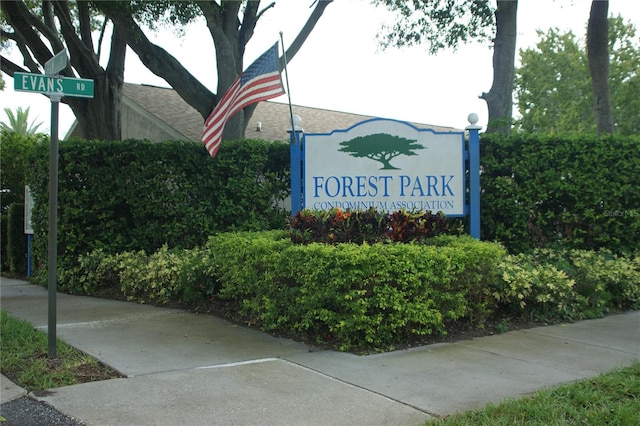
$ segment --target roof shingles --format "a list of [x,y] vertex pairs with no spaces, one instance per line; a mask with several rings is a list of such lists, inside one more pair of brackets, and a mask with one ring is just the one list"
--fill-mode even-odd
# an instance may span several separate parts
[[[201,137],[204,120],[198,112],[181,98],[173,89],[154,86],[125,83],[123,87],[123,98],[137,105],[136,110],[149,114],[151,118],[159,120],[183,135],[190,140],[199,141]],[[245,133],[245,138],[272,140],[288,140],[287,129],[291,129],[289,104],[270,101],[258,103]],[[293,105],[293,113],[299,115],[302,119],[301,126],[306,133],[326,133],[339,129],[346,129],[360,122],[375,117],[303,106]],[[410,123],[420,128],[430,128],[437,131],[458,131],[453,128],[417,123]],[[257,130],[257,122],[261,123],[261,131]],[[127,132],[123,128],[123,135]]]

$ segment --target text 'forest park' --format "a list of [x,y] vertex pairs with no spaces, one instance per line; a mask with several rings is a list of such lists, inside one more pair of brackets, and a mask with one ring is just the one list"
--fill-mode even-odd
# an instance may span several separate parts
[[[318,210],[324,210],[338,207],[343,209],[360,210],[371,208],[389,211],[402,209],[417,210],[446,211],[454,208],[454,202],[450,200],[445,200],[440,197],[455,197],[451,186],[455,179],[455,175],[428,175],[422,176],[394,175],[380,175],[376,176],[312,176],[313,196],[319,200],[307,200],[308,207]],[[366,198],[377,198],[377,200],[366,200]],[[433,197],[439,197],[435,201]]]
[[374,176],[316,176],[312,177],[315,198],[343,198],[386,197],[441,197],[456,196],[450,186],[455,177],[454,175],[437,175],[415,176],[401,175],[397,176],[389,175]]

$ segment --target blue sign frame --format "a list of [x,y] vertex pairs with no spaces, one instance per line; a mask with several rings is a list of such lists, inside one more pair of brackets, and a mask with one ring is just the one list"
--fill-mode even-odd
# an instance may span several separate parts
[[[469,132],[469,143],[468,150],[464,148],[465,140],[465,132],[440,132],[425,128],[418,128],[412,124],[407,122],[389,119],[373,118],[355,124],[347,129],[341,129],[326,133],[316,133],[305,135],[302,130],[290,131],[291,190],[292,216],[305,207],[304,197],[305,169],[305,142],[307,136],[329,136],[341,133],[345,134],[360,126],[369,123],[379,122],[383,125],[389,124],[407,126],[417,132],[429,132],[435,135],[457,135],[461,136],[462,150],[461,160],[463,173],[469,172],[469,196],[468,203],[464,200],[464,212],[460,214],[449,214],[453,217],[470,215],[470,233],[472,237],[480,239],[480,193],[479,134],[480,126],[476,126],[474,122],[465,129]],[[463,194],[467,193],[464,176],[463,178]]]

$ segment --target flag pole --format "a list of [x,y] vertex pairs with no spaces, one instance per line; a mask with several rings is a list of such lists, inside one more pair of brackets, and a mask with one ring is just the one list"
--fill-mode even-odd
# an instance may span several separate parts
[[[290,92],[288,76],[287,63],[286,51],[283,39],[283,33],[281,30],[279,33],[283,50],[284,68],[285,74],[285,78],[287,89],[287,95],[288,99],[290,116],[291,124],[291,128],[294,135],[296,130],[295,127],[292,106]],[[295,140],[297,144],[297,136]]]
[[290,93],[288,76],[286,52],[283,39],[283,32],[280,30],[280,36],[283,49],[284,69],[286,78],[287,94],[288,98],[291,124],[290,141],[291,196],[291,215],[295,216],[302,208],[302,143],[299,139],[301,131],[297,130],[295,125]]

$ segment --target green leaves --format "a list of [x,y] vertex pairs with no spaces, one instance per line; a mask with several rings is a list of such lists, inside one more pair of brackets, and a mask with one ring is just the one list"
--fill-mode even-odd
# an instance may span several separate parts
[[211,238],[207,244],[217,266],[216,272],[222,285],[219,297],[240,302],[243,316],[258,319],[265,330],[283,330],[289,333],[303,334],[322,344],[329,344],[344,350],[387,350],[413,336],[446,333],[444,322],[468,317],[481,322],[487,310],[477,293],[486,293],[498,262],[506,253],[499,245],[480,242],[469,237],[435,237],[432,244],[323,244],[293,245],[285,232],[272,231],[265,233],[247,233],[221,234]]
[[532,316],[541,320],[572,320],[599,317],[612,310],[637,309],[640,305],[640,264],[637,257],[633,260],[613,255],[610,251],[564,250],[538,249],[529,254],[521,254],[505,258],[499,265],[500,279],[495,281],[491,295],[496,301],[497,305],[515,315],[527,318]]
[[640,170],[640,141],[633,137],[611,136],[564,136],[517,134],[507,137],[484,135],[481,145],[481,158],[483,169],[481,180],[482,194],[481,218],[483,239],[502,241],[510,251],[515,253],[556,244],[569,248],[584,249],[608,248],[617,253],[632,253],[637,247],[636,235],[640,234],[640,193],[632,188],[640,187],[640,175],[633,170]]
[[494,12],[489,1],[484,0],[474,1],[452,0],[444,2],[439,0],[428,0],[407,2],[406,0],[375,0],[373,4],[386,6],[388,10],[398,13],[395,24],[383,28],[384,33],[378,35],[378,39],[384,48],[391,46],[399,47],[416,45],[426,42],[429,46],[429,51],[432,55],[447,47],[457,48],[459,44],[468,42],[475,39],[484,40],[490,40],[494,32]]
[[29,112],[30,108],[28,107],[24,110],[20,107],[18,107],[15,113],[9,108],[4,108],[4,111],[7,116],[9,122],[5,123],[4,121],[0,122],[0,131],[9,133],[13,132],[23,136],[31,137],[38,134],[38,130],[43,123],[37,123],[33,121],[29,124]]
[[491,319],[501,319],[503,326],[511,320],[532,320],[555,321],[598,317],[612,310],[640,308],[640,257],[622,258],[606,250],[597,251],[540,249],[528,254],[508,255],[501,245],[478,241],[470,237],[438,236],[423,244],[320,244],[296,245],[291,242],[287,230],[223,233],[210,238],[204,246],[186,250],[162,248],[151,254],[134,250],[110,256],[100,249],[79,258],[77,268],[64,271],[73,291],[95,294],[116,292],[140,303],[179,303],[211,309],[211,300],[224,302],[234,313],[234,318],[273,332],[293,335],[341,350],[359,352],[388,350],[418,340],[421,336],[446,334],[449,326],[465,324],[481,329]]
[[[571,32],[563,33],[553,28],[546,32],[538,31],[539,41],[535,48],[528,48],[519,52],[521,65],[516,71],[516,94],[519,112],[521,116],[517,123],[518,129],[528,132],[542,132],[554,134],[581,133],[593,134],[596,130],[596,123],[592,87],[588,66],[586,45]],[[616,134],[634,135],[640,127],[640,86],[640,40],[636,36],[635,26],[631,22],[625,23],[621,16],[609,19],[609,85]]]
[[359,244],[366,243],[371,244],[390,241],[397,242],[420,242],[438,235],[457,232],[454,227],[450,225],[450,221],[442,212],[434,213],[427,211],[411,212],[402,210],[391,213],[380,212],[372,208],[364,211],[344,211],[338,207],[327,211],[315,211],[307,209],[298,212],[290,221],[290,228],[291,240],[297,244],[307,244],[315,242],[330,244],[349,242]]
[[[73,268],[78,256],[100,248],[109,253],[143,250],[150,254],[166,244],[169,248],[190,248],[203,244],[209,235],[226,230],[261,230],[273,228],[284,228],[286,213],[275,204],[287,195],[287,174],[283,172],[288,164],[288,158],[279,152],[288,152],[288,145],[255,140],[226,141],[216,159],[211,159],[201,145],[190,142],[100,141],[73,140],[60,143],[58,237],[59,251],[59,269]],[[48,146],[35,149],[29,163],[28,181],[34,195],[34,254],[40,267],[45,269],[48,222]]]

